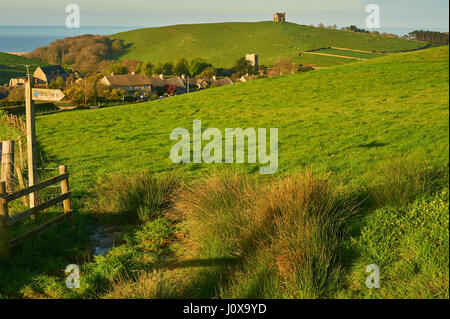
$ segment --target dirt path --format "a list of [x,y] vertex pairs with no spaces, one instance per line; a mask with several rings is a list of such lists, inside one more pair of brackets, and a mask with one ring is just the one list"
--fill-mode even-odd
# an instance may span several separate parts
[[341,50],[348,51],[356,52],[365,53],[373,54],[374,52],[362,50],[351,49],[345,48],[335,47],[331,47],[331,49]]

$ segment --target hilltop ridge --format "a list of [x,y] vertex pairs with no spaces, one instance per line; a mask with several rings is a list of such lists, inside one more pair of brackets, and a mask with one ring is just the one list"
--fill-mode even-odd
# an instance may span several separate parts
[[146,60],[154,63],[159,62],[172,61],[180,57],[188,58],[199,57],[204,58],[216,66],[229,67],[240,57],[248,53],[254,53],[259,54],[261,64],[271,65],[278,57],[289,57],[299,63],[298,54],[306,50],[332,46],[352,49],[384,51],[390,52],[402,50],[412,50],[422,47],[425,43],[392,37],[339,30],[333,30],[290,23],[276,23],[269,21],[263,22],[236,22],[175,25],[171,26],[141,29],[114,34],[110,38],[123,40],[126,47],[125,54],[120,56],[120,60],[131,59]]

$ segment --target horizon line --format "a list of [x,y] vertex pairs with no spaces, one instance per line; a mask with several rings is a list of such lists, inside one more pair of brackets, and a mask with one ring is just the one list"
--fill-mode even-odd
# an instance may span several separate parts
[[[85,28],[149,28],[166,27],[180,25],[210,24],[233,23],[250,23],[267,22],[271,22],[271,20],[263,20],[261,21],[238,21],[208,22],[186,23],[173,24],[163,25],[151,25],[153,26],[145,25],[90,25],[82,26],[77,29],[72,29],[66,28],[69,30],[74,30],[74,31]],[[389,26],[378,28],[376,29],[438,29],[442,29],[449,30],[449,26],[448,25],[444,26],[405,26],[397,27]],[[0,27],[56,27],[65,28],[65,25],[53,25],[31,24],[16,24],[10,24],[8,25],[0,25]],[[300,24],[295,22],[291,22],[287,21],[287,23],[290,23],[308,26],[316,26],[320,24]],[[375,29],[366,27],[367,30],[377,30]],[[338,26],[339,29],[342,26]],[[360,28],[361,26],[356,25]]]

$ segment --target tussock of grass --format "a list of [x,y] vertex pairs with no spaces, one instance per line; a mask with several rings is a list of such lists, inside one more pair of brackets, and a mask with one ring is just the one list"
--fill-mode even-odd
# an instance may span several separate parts
[[146,222],[162,215],[164,211],[170,208],[172,204],[171,194],[180,186],[180,180],[174,176],[160,177],[156,177],[151,173],[147,171],[142,171],[133,175],[129,174],[119,174],[111,175],[103,179],[98,183],[98,187],[95,192],[96,193],[95,200],[92,205],[92,209],[96,212],[101,213],[108,213],[112,215],[116,222]]
[[[176,202],[175,208],[184,213],[190,240],[197,249],[198,256],[212,259],[232,257],[240,261],[247,270],[244,285],[250,285],[255,278],[255,274],[249,264],[272,264],[281,290],[274,297],[262,285],[254,297],[310,298],[323,296],[327,287],[333,284],[340,270],[338,249],[344,228],[344,222],[353,210],[341,193],[338,186],[329,180],[307,173],[303,175],[295,175],[276,182],[259,184],[249,178],[236,175],[210,178],[205,182],[183,190]],[[227,285],[227,278],[222,278],[220,286],[224,295],[230,294],[234,297],[244,297],[233,293],[237,286],[243,285],[243,281],[235,282],[231,280]]]
[[111,291],[102,297],[109,299],[146,299],[169,298],[175,294],[175,287],[166,280],[166,273],[159,271],[148,272],[146,271],[141,271],[136,274],[131,276],[129,275],[123,275],[113,282]]
[[374,186],[371,194],[376,207],[383,207],[389,205],[400,206],[409,203],[418,197],[435,192],[441,188],[445,181],[448,181],[448,165],[432,163],[431,164],[420,161],[416,159],[406,158],[398,158],[400,159],[389,160],[381,163],[376,173],[372,173]]

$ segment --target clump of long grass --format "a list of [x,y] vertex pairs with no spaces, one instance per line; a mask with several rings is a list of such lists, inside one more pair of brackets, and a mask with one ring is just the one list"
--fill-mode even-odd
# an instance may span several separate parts
[[418,197],[430,194],[437,191],[446,184],[448,185],[448,165],[429,164],[407,158],[401,158],[386,161],[382,163],[374,175],[372,180],[373,186],[371,192],[375,207],[392,206],[401,206],[413,201]]
[[106,294],[101,296],[102,298],[111,299],[147,299],[168,298],[173,297],[174,293],[175,293],[173,285],[169,283],[167,279],[166,280],[167,275],[160,271],[155,271],[151,272],[145,271],[141,271],[132,275],[127,274],[119,276],[117,279],[112,282],[112,287]]
[[[228,288],[225,280],[218,284],[222,289],[222,293],[234,297],[244,297],[232,293],[236,287],[243,284],[242,277],[246,277],[246,285],[255,285],[257,280],[261,288],[254,297],[295,297],[299,298],[320,297],[325,293],[325,288],[333,284],[337,279],[340,268],[338,248],[345,229],[344,223],[354,209],[344,197],[338,185],[326,178],[319,178],[311,173],[307,173],[273,181],[258,182],[248,177],[237,175],[210,178],[205,181],[183,189],[176,202],[175,209],[184,213],[190,241],[197,249],[198,255],[210,258],[235,257],[247,272],[239,276],[239,282],[234,282],[230,275]],[[272,289],[255,277],[252,270],[259,264],[274,264],[277,279],[276,286],[284,289],[275,296],[267,291]],[[247,267],[253,263],[255,267]]]
[[173,201],[172,195],[180,186],[180,179],[173,175],[165,176],[157,176],[147,171],[143,171],[135,174],[116,174],[110,175],[102,179],[98,184],[91,207],[96,213],[107,213],[112,215],[117,222],[145,222],[156,218],[160,216],[166,211],[171,208]]
[[336,284],[341,272],[339,247],[345,230],[344,223],[354,210],[354,206],[342,193],[339,185],[327,178],[319,178],[310,173],[302,175],[297,175],[289,177],[280,181],[273,186],[265,200],[260,202],[258,207],[262,214],[273,218],[273,239],[268,248],[274,257],[277,268],[285,288],[284,297],[293,298],[314,298],[324,296],[327,290]]

